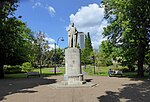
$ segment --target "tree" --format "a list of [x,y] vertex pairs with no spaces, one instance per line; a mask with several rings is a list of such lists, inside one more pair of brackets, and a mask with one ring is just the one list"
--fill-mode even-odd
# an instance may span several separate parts
[[62,64],[64,60],[64,53],[62,49],[61,48],[57,48],[56,51],[56,60],[55,59],[54,50],[56,49],[52,49],[50,52],[54,53],[51,55],[50,61],[51,59],[51,64],[54,64],[55,62],[56,61],[56,64]]
[[93,49],[91,41],[90,33],[88,31],[87,35],[87,39],[85,39],[85,48],[89,49],[90,52],[94,50]]
[[[0,58],[1,63],[6,64],[14,65],[23,63],[24,62],[30,60],[30,56],[33,56],[29,53],[31,53],[31,49],[33,38],[31,30],[28,28],[27,28],[26,24],[19,20],[13,18],[9,18],[5,24],[5,25],[4,29],[0,30],[3,31],[0,33],[1,35],[0,42],[1,40],[0,44],[1,48],[0,54],[1,54]],[[12,24],[9,23],[11,22]]]
[[81,62],[85,64],[90,64],[91,63],[90,59],[91,55],[90,57],[91,53],[92,51],[93,53],[93,49],[90,36],[89,31],[87,35],[85,35],[85,45],[83,51],[82,49]]
[[2,0],[0,3],[0,23],[1,27],[5,24],[5,20],[6,22],[9,17],[7,16],[10,16],[16,18],[14,16],[14,12],[18,6],[18,0]]
[[35,54],[35,61],[37,64],[38,65],[43,66],[47,58],[46,52],[47,53],[49,48],[48,43],[48,42],[45,38],[45,33],[40,31],[40,32],[37,33],[34,44],[35,46],[35,50],[34,48]]
[[99,48],[99,55],[100,59],[99,59],[101,63],[101,64],[109,66],[110,65],[112,65],[112,60],[113,58],[112,57],[113,47],[111,43],[107,40],[104,41],[103,40]]
[[123,56],[126,60],[128,62],[132,60],[133,62],[137,61],[138,71],[138,75],[139,77],[143,77],[144,76],[143,65],[145,57],[145,55],[149,49],[150,35],[150,14],[149,16],[150,8],[150,1],[148,0],[103,0],[102,2],[105,7],[105,18],[110,21],[110,25],[105,28],[104,31],[104,36],[107,36],[110,41],[113,42],[116,46],[120,46],[124,51]]
[[[24,62],[31,61],[33,57],[32,50],[32,43],[34,38],[32,34],[33,34],[31,30],[27,27],[25,23],[24,23],[20,20],[14,16],[14,12],[18,6],[18,0],[5,0],[0,2],[0,36],[0,49],[1,47],[0,54],[0,63],[4,65],[4,64],[11,65],[21,64]],[[2,75],[1,78],[4,77],[3,71],[3,67],[0,73]]]
[[12,3],[8,1],[10,0],[4,0],[6,1],[1,1],[0,4],[0,37],[1,35],[0,40],[0,48],[2,48],[0,51],[0,60],[1,58],[0,65],[0,78],[4,78],[3,65],[5,61],[4,61],[6,58],[6,54],[3,49],[2,46],[2,44],[4,44],[2,39],[4,35],[5,37],[6,35],[5,34],[6,28],[5,27],[5,23],[8,17],[8,15],[12,15],[12,12],[15,11],[16,7],[16,2],[18,1],[16,1]]
[[149,50],[145,57],[145,64],[150,65],[150,50]]

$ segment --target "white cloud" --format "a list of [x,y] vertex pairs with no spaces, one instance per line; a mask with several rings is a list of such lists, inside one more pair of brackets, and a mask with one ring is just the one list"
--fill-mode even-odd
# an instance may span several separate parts
[[54,44],[56,41],[53,39],[49,37],[45,37],[45,40],[47,40],[49,44],[48,43],[49,47],[49,51],[50,50],[54,49],[55,45]]
[[45,37],[45,41],[46,40],[50,43],[55,43],[55,40],[51,38],[47,37]]
[[35,2],[32,7],[33,8],[39,7],[43,7],[43,5],[39,2]]
[[49,13],[51,16],[52,18],[54,16],[56,12],[54,8],[48,4],[44,4],[43,2],[39,1],[31,0],[31,1],[33,4],[32,8],[35,9],[33,8],[38,8],[39,7],[43,9],[46,9]]
[[90,4],[87,6],[81,7],[76,14],[71,14],[70,17],[70,22],[74,22],[75,26],[76,26],[78,31],[83,32],[85,33],[90,32],[92,43],[94,48],[98,48],[100,44],[103,39],[102,34],[103,30],[104,29],[102,28],[107,26],[107,21],[103,19],[104,17],[104,8],[103,8],[98,5],[94,3],[95,4]]
[[54,8],[52,6],[48,6],[48,10],[51,16],[54,16],[56,12]]
[[[56,41],[52,38],[48,37],[45,37],[45,40],[47,40],[49,44],[48,44],[50,48],[48,49],[51,50],[55,48],[55,45]],[[59,48],[61,46],[56,45],[56,48]]]

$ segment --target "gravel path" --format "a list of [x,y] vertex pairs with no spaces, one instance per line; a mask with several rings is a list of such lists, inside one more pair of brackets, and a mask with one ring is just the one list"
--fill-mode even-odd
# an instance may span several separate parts
[[34,78],[14,79],[8,79],[0,80],[0,102],[150,102],[150,81],[144,80],[146,81],[135,80],[127,78],[108,77],[96,76],[85,76],[85,79],[91,79],[92,83],[96,83],[97,85],[96,87],[90,88],[63,88],[55,89],[50,87],[49,85],[53,83],[59,82],[63,80],[63,76],[50,76],[52,77],[40,78]]

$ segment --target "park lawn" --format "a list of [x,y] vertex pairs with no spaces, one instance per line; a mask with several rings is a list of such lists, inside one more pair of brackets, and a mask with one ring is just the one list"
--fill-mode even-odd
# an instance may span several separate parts
[[[42,68],[42,74],[43,76],[47,76],[54,75],[54,68]],[[56,70],[56,75],[63,75],[65,71],[65,68],[63,67],[57,67]],[[39,69],[35,69],[34,72],[39,72],[40,74],[40,69],[38,68]]]
[[[137,72],[128,72],[124,73],[124,76],[131,78],[137,78]],[[144,77],[141,79],[146,79],[150,76],[148,76],[148,72],[144,72]]]
[[[27,74],[25,73],[17,73],[13,74],[5,74],[5,78],[27,78]],[[45,77],[49,76],[54,75],[54,70],[53,72],[54,68],[42,68],[42,76]],[[57,70],[56,75],[63,75],[65,70],[63,67],[57,67],[56,72]],[[40,70],[41,69],[37,68],[32,71],[34,72],[39,72],[40,74]],[[32,77],[36,77],[38,76],[34,76]],[[58,73],[58,71],[59,71],[59,72]]]
[[83,71],[87,73],[89,75],[103,76],[108,76],[108,73],[109,67],[95,67],[95,75],[94,72],[94,66],[87,65],[87,67],[82,69],[84,70]]
[[[111,67],[111,69],[115,69],[114,66],[108,66],[102,67],[104,66],[96,67],[95,68],[95,75],[94,72],[94,66],[87,65],[85,69],[84,67],[83,70],[86,74],[94,76],[108,76],[108,71]],[[27,78],[27,74],[25,73],[18,73],[14,74],[5,74],[5,78]],[[42,76],[45,77],[49,76],[54,75],[54,68],[42,68]],[[137,77],[137,72],[124,72],[123,75],[124,77],[135,78]],[[63,75],[65,72],[65,68],[63,67],[57,67],[57,74],[55,75]],[[32,70],[35,72],[39,72],[40,74],[40,70],[39,68],[37,69]],[[148,73],[145,72],[144,75],[146,76],[143,78],[147,78],[148,77]],[[117,67],[121,69],[122,68],[121,66]],[[36,75],[35,77],[37,77]]]
[[[87,65],[87,67],[85,68],[83,68],[83,70],[86,74],[94,76],[108,76],[108,71],[111,67],[112,70],[121,70],[123,68],[128,68],[126,67],[118,66],[118,68],[116,68],[113,66],[106,66],[102,67],[104,66],[96,67],[95,68],[95,75],[94,72],[94,66]],[[133,78],[137,78],[137,72],[123,72],[123,77]],[[145,72],[144,74],[144,78],[142,79],[144,79],[148,78],[148,72]]]

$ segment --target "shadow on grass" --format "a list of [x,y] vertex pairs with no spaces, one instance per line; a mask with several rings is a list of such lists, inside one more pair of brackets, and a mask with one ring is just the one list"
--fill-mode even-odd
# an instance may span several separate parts
[[52,79],[42,78],[35,77],[37,78],[24,78],[8,79],[1,79],[0,82],[0,101],[3,100],[7,99],[5,97],[5,96],[17,93],[27,93],[31,94],[29,93],[34,93],[39,92],[31,89],[29,88],[33,88],[40,85],[48,85],[54,83],[56,83],[56,79]]
[[100,101],[98,102],[150,102],[150,97],[149,99],[150,93],[150,81],[146,80],[143,80],[143,82],[136,84],[127,84],[123,85],[124,88],[120,90],[119,91],[119,92],[106,91],[106,95],[104,95],[96,98]]
[[130,78],[130,80],[134,81],[138,81],[139,80],[143,81],[147,80],[149,76],[148,77],[148,73],[145,72],[144,75],[144,77],[141,77],[141,78],[137,76],[137,72],[127,72],[129,73],[125,73],[124,72],[123,77]]
[[137,72],[126,72],[121,75],[123,76],[119,75],[111,75],[110,77],[124,78],[130,78],[130,80],[135,81],[141,80],[142,81],[148,79],[148,73],[144,73],[144,77],[141,77],[141,78],[137,76]]

